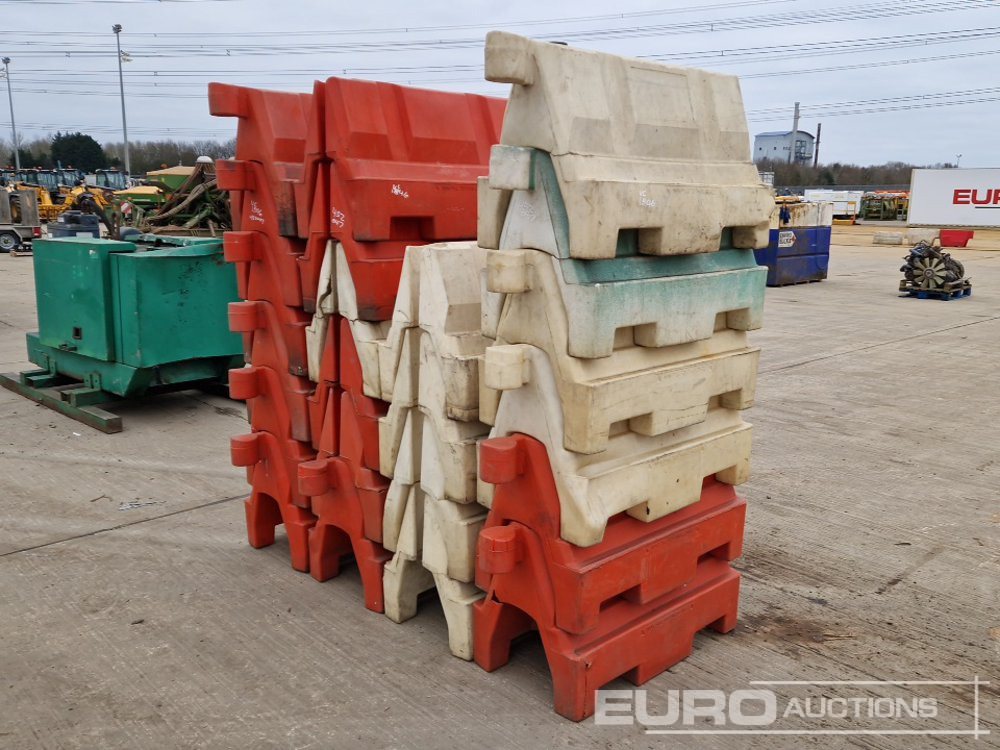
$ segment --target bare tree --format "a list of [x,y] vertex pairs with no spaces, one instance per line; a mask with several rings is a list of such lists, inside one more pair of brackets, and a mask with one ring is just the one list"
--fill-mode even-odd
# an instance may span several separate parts
[[[213,159],[231,157],[235,152],[235,139],[223,142],[208,140],[201,140],[188,142],[171,140],[130,142],[130,161],[133,173],[138,175],[150,171],[179,165],[190,166],[194,164],[199,156],[207,156]],[[105,150],[112,162],[120,164],[123,160],[123,144],[114,142],[104,144]]]
[[[860,186],[907,185],[910,181],[910,174],[913,169],[922,167],[901,162],[889,162],[884,164],[863,166],[836,162],[816,166],[786,163],[782,161],[762,160],[756,163],[760,171],[769,171],[775,174],[775,187],[828,186],[846,185]],[[951,165],[931,165],[938,167]]]

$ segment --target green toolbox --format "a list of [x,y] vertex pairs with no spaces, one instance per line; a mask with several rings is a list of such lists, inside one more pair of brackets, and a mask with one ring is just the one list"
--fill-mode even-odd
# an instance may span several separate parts
[[227,317],[228,302],[238,301],[235,268],[224,261],[222,239],[140,235],[124,241],[79,237],[35,241],[34,252],[38,333],[27,333],[28,359],[42,370],[0,376],[0,384],[106,432],[120,431],[120,418],[93,406],[119,398],[134,398],[158,391],[226,382],[228,370],[243,365],[243,343],[240,336],[229,331]]

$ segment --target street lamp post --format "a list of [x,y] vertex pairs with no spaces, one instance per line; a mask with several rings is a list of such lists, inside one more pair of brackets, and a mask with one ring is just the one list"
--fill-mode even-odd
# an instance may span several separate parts
[[8,91],[13,142],[13,147],[15,163],[15,169],[19,172],[21,168],[20,164],[18,143],[13,104],[11,84],[9,73],[9,69],[10,57],[3,57],[2,59]]
[[120,34],[123,29],[122,24],[114,24],[112,29],[116,37],[120,90],[122,120],[124,149],[124,161],[126,177],[130,176],[130,167],[129,146],[127,128],[122,69],[122,56],[120,44]]

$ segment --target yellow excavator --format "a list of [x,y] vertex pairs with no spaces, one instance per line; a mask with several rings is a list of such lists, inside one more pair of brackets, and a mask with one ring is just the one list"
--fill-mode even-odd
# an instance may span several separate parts
[[101,187],[87,186],[81,178],[72,185],[64,184],[63,179],[69,174],[69,170],[23,170],[13,175],[12,189],[34,191],[37,197],[39,218],[44,222],[55,221],[64,211],[75,210],[98,215],[104,224],[110,228],[111,222],[108,215],[112,213],[111,208],[110,191]]
[[67,211],[78,211],[83,213],[96,215],[107,229],[109,237],[117,237],[117,226],[115,206],[103,190],[80,184],[65,193],[63,202],[58,206],[60,214]]
[[9,182],[10,189],[22,191],[26,190],[35,192],[37,199],[39,218],[44,222],[53,221],[61,211],[56,199],[59,195],[59,186],[58,179],[54,172],[43,170],[22,170],[12,173]]

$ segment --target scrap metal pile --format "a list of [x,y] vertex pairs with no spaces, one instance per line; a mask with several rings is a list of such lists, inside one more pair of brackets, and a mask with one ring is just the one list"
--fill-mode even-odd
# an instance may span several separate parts
[[965,277],[965,270],[962,263],[934,244],[921,241],[903,258],[905,262],[900,269],[904,276],[899,285],[899,290],[910,296],[929,297],[948,299],[971,295],[971,281]]
[[247,400],[251,432],[231,440],[233,463],[246,468],[251,492],[245,504],[249,541],[255,547],[270,545],[283,524],[293,567],[327,581],[352,557],[360,572],[366,607],[401,622],[416,614],[420,594],[435,591],[446,615],[451,653],[492,671],[508,661],[512,639],[537,628],[552,672],[556,711],[576,721],[594,712],[594,690],[621,675],[641,684],[686,657],[703,627],[727,633],[736,623],[740,577],[730,564],[742,551],[745,505],[732,488],[748,479],[751,431],[741,412],[753,403],[759,352],[748,345],[747,331],[760,327],[767,270],[756,265],[752,249],[767,246],[772,199],[749,159],[747,126],[736,78],[598,54],[493,31],[486,39],[486,77],[513,85],[509,101],[337,78],[316,83],[312,94],[285,94],[212,83],[208,94],[213,115],[239,118],[235,160],[217,162],[219,187],[231,191],[235,230],[224,235],[225,257],[236,264],[241,301],[230,306],[230,328],[243,334],[247,367],[230,372],[231,395]]
[[163,203],[148,211],[136,206],[128,223],[143,233],[178,235],[202,235],[217,236],[232,227],[228,197],[219,187],[213,164],[198,162],[189,178],[175,191],[168,193]]

